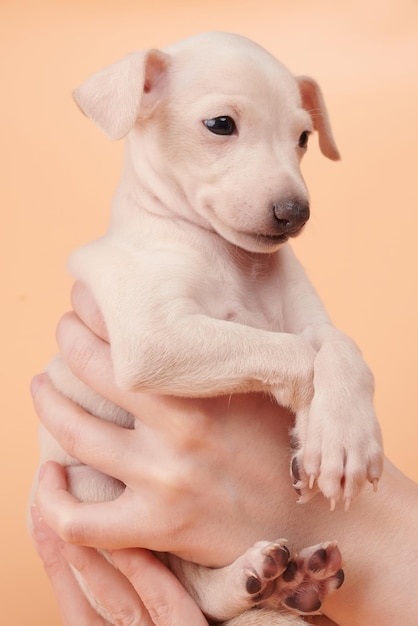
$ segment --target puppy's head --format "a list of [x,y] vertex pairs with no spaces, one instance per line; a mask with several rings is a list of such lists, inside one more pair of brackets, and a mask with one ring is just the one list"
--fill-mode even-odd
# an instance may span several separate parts
[[[325,105],[318,85],[310,78],[293,76],[284,66],[261,47],[240,36],[223,33],[208,33],[188,39],[165,50],[136,53],[94,75],[75,91],[74,96],[81,109],[113,140],[129,135],[131,167],[142,184],[169,209],[215,231],[230,242],[250,251],[272,252],[289,238],[298,235],[309,218],[309,198],[300,170],[300,162],[306,151],[309,137],[314,130],[318,132],[320,149],[326,157],[335,160],[340,157],[332,135]],[[170,207],[166,200],[170,193]]]

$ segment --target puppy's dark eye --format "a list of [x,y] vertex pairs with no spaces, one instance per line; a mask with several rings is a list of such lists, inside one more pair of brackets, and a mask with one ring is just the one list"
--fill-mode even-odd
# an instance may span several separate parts
[[209,119],[202,121],[209,131],[215,134],[220,135],[230,135],[234,134],[236,130],[236,126],[234,121],[231,117],[227,116],[222,116]]
[[300,135],[298,143],[299,148],[306,148],[308,144],[309,136],[311,134],[309,131],[305,131]]

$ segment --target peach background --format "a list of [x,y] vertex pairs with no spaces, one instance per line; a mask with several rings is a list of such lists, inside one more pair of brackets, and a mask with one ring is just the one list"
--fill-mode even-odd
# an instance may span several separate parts
[[415,397],[417,388],[417,235],[418,225],[416,148],[418,144],[418,3],[414,0],[213,0],[209,1],[131,0],[0,0],[1,128],[1,264],[3,292],[1,386],[1,533],[2,537],[0,586],[3,622],[16,626],[50,626],[59,622],[49,587],[26,535],[24,523],[26,499],[37,458],[36,423],[28,391],[31,375],[41,370],[55,350],[54,327],[61,313],[68,307],[70,281],[65,272],[65,258],[74,247],[102,232],[107,222],[109,201],[119,175],[122,146],[109,143],[81,116],[71,101],[70,90],[91,72],[133,50],[153,46],[160,47],[195,32],[212,29],[231,30],[253,38],[276,54],[295,72],[314,75],[324,90],[343,160],[339,165],[325,161],[313,141],[303,169],[312,193],[313,218],[304,236],[295,244],[336,324],[357,339],[377,378],[376,406],[383,426],[387,453],[411,478],[418,479],[417,441],[418,425]]

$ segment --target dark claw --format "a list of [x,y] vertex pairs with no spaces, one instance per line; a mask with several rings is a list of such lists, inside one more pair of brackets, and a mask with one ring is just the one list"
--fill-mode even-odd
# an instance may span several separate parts
[[345,575],[343,569],[341,569],[336,572],[335,577],[337,580],[337,585],[335,588],[335,589],[339,589],[342,585],[345,579]]
[[282,547],[281,545],[281,549],[285,551],[287,554],[288,560],[290,557],[290,552],[286,545],[283,545]]
[[297,457],[294,457],[291,464],[291,472],[295,483],[299,482],[301,478],[297,460]]

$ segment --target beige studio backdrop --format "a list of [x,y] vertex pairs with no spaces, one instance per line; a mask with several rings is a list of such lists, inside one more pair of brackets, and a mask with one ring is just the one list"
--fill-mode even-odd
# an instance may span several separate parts
[[2,301],[1,312],[1,533],[2,537],[0,587],[3,623],[12,626],[51,626],[60,623],[47,580],[27,538],[24,524],[26,500],[37,459],[36,421],[28,391],[30,376],[41,370],[55,350],[54,328],[60,315],[69,307],[70,280],[65,271],[65,259],[73,248],[103,232],[108,220],[110,199],[120,173],[122,145],[109,142],[81,116],[71,99],[71,90],[90,73],[136,49],[163,46],[196,32],[213,29],[235,31],[258,41],[296,72],[314,76],[323,88],[343,160],[336,164],[323,159],[313,139],[303,169],[311,191],[313,216],[304,235],[294,244],[337,325],[357,340],[376,376],[376,406],[383,428],[387,455],[413,479],[418,480],[417,344],[418,205],[416,152],[418,143],[418,2],[414,0],[195,0],[0,0],[1,146],[0,184]]

